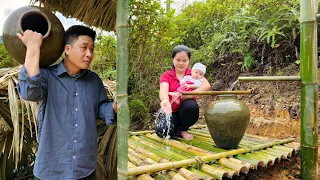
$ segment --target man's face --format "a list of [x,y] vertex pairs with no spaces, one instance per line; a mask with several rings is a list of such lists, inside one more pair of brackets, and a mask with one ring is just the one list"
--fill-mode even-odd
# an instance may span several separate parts
[[86,35],[82,36],[79,36],[77,40],[76,40],[71,44],[67,44],[65,47],[65,51],[69,61],[73,66],[73,68],[82,69],[88,69],[88,68],[90,64],[93,59],[94,55],[94,44],[93,39],[89,36],[84,36]]

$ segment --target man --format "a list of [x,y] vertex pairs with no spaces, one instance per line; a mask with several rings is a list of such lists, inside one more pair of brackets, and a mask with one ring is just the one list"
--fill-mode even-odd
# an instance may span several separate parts
[[18,91],[23,99],[31,101],[40,101],[38,117],[39,139],[39,145],[34,170],[34,174],[37,178],[46,179],[96,179],[95,168],[96,170],[97,156],[96,121],[97,118],[105,119],[107,126],[115,122],[116,104],[109,101],[102,82],[98,75],[88,69],[94,55],[94,44],[96,32],[88,27],[77,25],[69,28],[65,33],[65,59],[58,64],[50,67],[43,68],[39,68],[40,49],[42,42],[42,34],[28,30],[22,34],[16,34],[19,38],[27,47],[25,62],[21,70],[19,77]]

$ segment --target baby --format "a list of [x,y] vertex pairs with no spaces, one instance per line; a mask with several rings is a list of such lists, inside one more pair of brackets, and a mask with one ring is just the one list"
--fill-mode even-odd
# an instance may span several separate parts
[[191,73],[191,76],[189,75],[183,77],[180,81],[180,85],[176,91],[174,92],[169,92],[169,95],[173,97],[172,100],[173,101],[178,104],[180,104],[182,92],[187,91],[192,91],[197,88],[200,87],[203,82],[203,78],[206,71],[206,66],[201,63],[197,63],[193,65]]

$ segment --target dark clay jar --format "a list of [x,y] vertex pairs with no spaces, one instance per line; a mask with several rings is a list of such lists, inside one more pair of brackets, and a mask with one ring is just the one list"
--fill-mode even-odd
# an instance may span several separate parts
[[237,148],[240,142],[244,135],[248,125],[250,117],[250,113],[248,108],[246,104],[237,99],[236,95],[227,94],[225,95],[218,95],[218,100],[211,103],[207,108],[205,114],[205,119],[210,133],[212,138],[217,146],[226,149],[232,149]]
[[64,47],[64,29],[59,19],[50,11],[46,9],[40,7],[34,6],[25,6],[18,9],[11,13],[5,22],[3,28],[3,43],[10,56],[21,64],[24,64],[26,52],[26,46],[22,42],[16,35],[17,32],[21,34],[28,29],[43,34],[43,40],[42,45],[40,51],[40,67],[45,67],[50,65],[57,61],[62,54]]

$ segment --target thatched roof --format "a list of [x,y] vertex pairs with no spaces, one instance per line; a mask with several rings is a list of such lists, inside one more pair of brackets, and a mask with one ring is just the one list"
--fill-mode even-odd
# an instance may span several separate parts
[[62,13],[66,17],[70,17],[75,18],[81,21],[90,26],[99,27],[105,30],[110,31],[114,31],[116,22],[116,0],[29,0],[33,3],[39,2],[42,6],[53,11],[58,11]]

